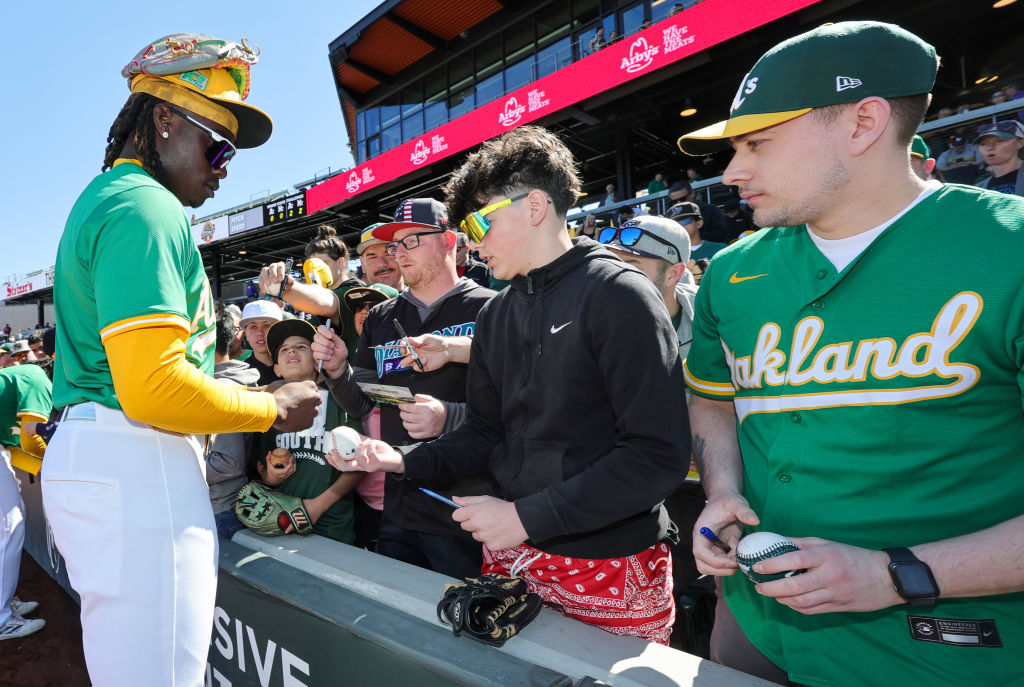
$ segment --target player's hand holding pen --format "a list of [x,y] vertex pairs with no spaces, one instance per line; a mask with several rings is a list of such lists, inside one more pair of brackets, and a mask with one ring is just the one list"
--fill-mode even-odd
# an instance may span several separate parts
[[349,353],[343,340],[329,327],[321,325],[317,330],[311,345],[314,359],[323,363],[322,370],[327,377],[335,379],[341,376],[348,364]]

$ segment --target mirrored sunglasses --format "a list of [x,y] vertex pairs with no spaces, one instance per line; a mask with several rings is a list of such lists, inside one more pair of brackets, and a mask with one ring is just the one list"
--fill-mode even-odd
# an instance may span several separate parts
[[213,141],[204,154],[213,169],[222,169],[227,166],[238,150],[230,141],[185,113],[175,108],[170,108],[172,112],[209,134]]

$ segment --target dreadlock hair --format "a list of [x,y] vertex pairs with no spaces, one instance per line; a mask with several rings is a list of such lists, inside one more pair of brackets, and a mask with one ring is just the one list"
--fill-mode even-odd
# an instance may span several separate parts
[[109,130],[104,160],[101,171],[105,171],[113,166],[114,161],[119,158],[124,145],[130,138],[143,168],[156,180],[165,185],[165,175],[156,146],[156,129],[153,116],[154,107],[164,101],[145,93],[134,93],[128,99]]
[[316,229],[316,234],[306,246],[305,253],[307,258],[316,253],[325,253],[333,260],[347,263],[349,259],[349,251],[343,240],[338,236],[335,228],[328,224],[322,224]]

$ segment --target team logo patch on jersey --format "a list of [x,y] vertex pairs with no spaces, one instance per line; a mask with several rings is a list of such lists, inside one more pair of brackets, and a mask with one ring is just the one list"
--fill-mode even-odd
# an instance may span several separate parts
[[954,619],[907,615],[911,637],[915,640],[964,647],[1002,648],[1003,644],[994,619],[975,620],[967,619]]

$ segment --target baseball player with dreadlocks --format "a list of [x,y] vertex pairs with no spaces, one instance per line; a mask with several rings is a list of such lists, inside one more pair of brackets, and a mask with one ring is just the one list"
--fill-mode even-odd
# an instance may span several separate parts
[[201,685],[213,619],[217,564],[217,537],[203,469],[203,434],[235,431],[297,430],[311,426],[321,400],[312,382],[288,384],[266,394],[221,384],[213,380],[215,321],[212,295],[183,205],[197,207],[214,195],[237,148],[257,147],[269,138],[273,124],[266,114],[242,102],[248,94],[249,67],[256,62],[256,49],[195,34],[174,34],[149,45],[122,71],[132,93],[110,130],[102,173],[89,184],[71,211],[58,248],[54,304],[59,321],[72,324],[58,329],[53,401],[65,414],[50,445],[41,475],[44,505],[58,548],[66,560],[70,582],[80,595],[85,658],[93,685]]

